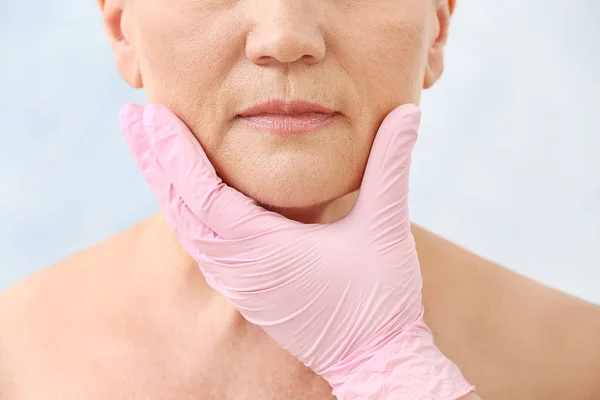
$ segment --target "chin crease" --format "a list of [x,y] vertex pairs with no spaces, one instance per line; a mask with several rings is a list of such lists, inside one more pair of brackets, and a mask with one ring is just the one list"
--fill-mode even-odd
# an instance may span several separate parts
[[345,217],[351,210],[357,198],[358,191],[352,191],[352,192],[336,197],[330,200],[318,202],[307,202],[301,206],[287,206],[289,207],[276,206],[263,202],[257,202],[259,205],[268,210],[282,215],[287,218],[298,222],[307,223],[333,223]]

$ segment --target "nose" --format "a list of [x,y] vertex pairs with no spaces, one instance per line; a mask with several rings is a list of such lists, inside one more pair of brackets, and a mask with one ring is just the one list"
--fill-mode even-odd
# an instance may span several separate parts
[[314,1],[296,0],[269,0],[253,2],[260,3],[260,7],[255,8],[253,28],[249,31],[246,41],[246,55],[249,60],[258,65],[281,64],[287,64],[301,61],[310,64],[318,63],[325,57],[326,47],[319,19],[320,12],[318,4],[321,0]]

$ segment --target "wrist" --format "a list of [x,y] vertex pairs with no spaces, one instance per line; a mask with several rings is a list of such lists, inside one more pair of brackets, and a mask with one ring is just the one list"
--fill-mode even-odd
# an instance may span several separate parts
[[474,387],[468,383],[456,365],[444,356],[442,352],[435,346],[432,334],[421,317],[366,360],[358,365],[347,362],[344,368],[340,368],[323,375],[332,387],[334,395],[341,400],[407,399],[452,400],[461,398],[474,391]]

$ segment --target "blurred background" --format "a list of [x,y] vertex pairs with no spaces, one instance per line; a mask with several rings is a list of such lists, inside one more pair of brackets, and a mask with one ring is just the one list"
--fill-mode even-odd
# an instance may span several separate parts
[[[444,78],[423,97],[424,121],[416,151],[412,180],[412,220],[484,257],[561,290],[600,304],[600,26],[597,22],[600,3],[590,0],[547,0],[484,2],[477,0],[458,0],[447,50],[447,64]],[[133,161],[118,129],[117,114],[125,102],[144,102],[142,92],[129,89],[118,77],[95,0],[65,0],[0,0],[0,291],[34,271],[58,261],[136,223],[159,208]]]

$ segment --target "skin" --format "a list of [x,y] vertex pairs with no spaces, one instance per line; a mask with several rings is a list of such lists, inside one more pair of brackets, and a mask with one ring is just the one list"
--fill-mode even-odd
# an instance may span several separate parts
[[[135,226],[57,265],[32,275],[0,296],[0,399],[36,400],[41,397],[51,400],[110,399],[121,400],[208,399],[231,400],[332,400],[328,385],[275,344],[258,328],[248,323],[217,293],[206,284],[196,265],[180,247],[160,213]],[[465,376],[475,385],[482,399],[503,400],[594,399],[600,391],[600,351],[596,341],[600,334],[600,311],[597,307],[542,286],[488,262],[418,227],[413,227],[424,279],[424,300],[426,319],[441,350],[460,367]]]
[[[145,88],[149,103],[161,103],[176,113],[191,129],[226,182],[269,207],[299,221],[332,222],[351,210],[374,135],[382,119],[400,103],[418,103],[421,90],[434,84],[443,71],[443,50],[455,1],[389,0],[368,1],[266,0],[225,1],[209,0],[100,0],[100,4],[120,74],[131,86]],[[179,245],[159,213],[124,232],[65,261],[29,277],[0,296],[0,399],[9,399],[141,399],[330,399],[330,389],[325,382],[272,342],[260,329],[248,323],[217,293],[208,286],[192,260]],[[425,318],[443,352],[456,362],[484,399],[587,399],[600,392],[600,350],[596,343],[600,333],[600,310],[596,307],[539,285],[481,259],[416,226],[414,230],[424,279]],[[344,117],[317,135],[279,139],[251,131],[235,118],[242,109],[270,98],[308,99],[338,110]]]
[[[225,182],[258,201],[287,215],[321,220],[326,209],[341,197],[358,189],[375,134],[384,117],[401,103],[418,103],[422,87],[432,85],[442,73],[443,50],[453,3],[416,0],[378,0],[375,8],[372,1],[268,0],[223,1],[219,0],[108,0],[102,3],[107,29],[121,76],[134,87],[143,87],[149,103],[159,103],[167,107],[184,121],[199,140],[217,171]],[[283,137],[252,130],[235,116],[250,106],[275,98],[308,100],[338,111],[343,117],[314,135]]]

